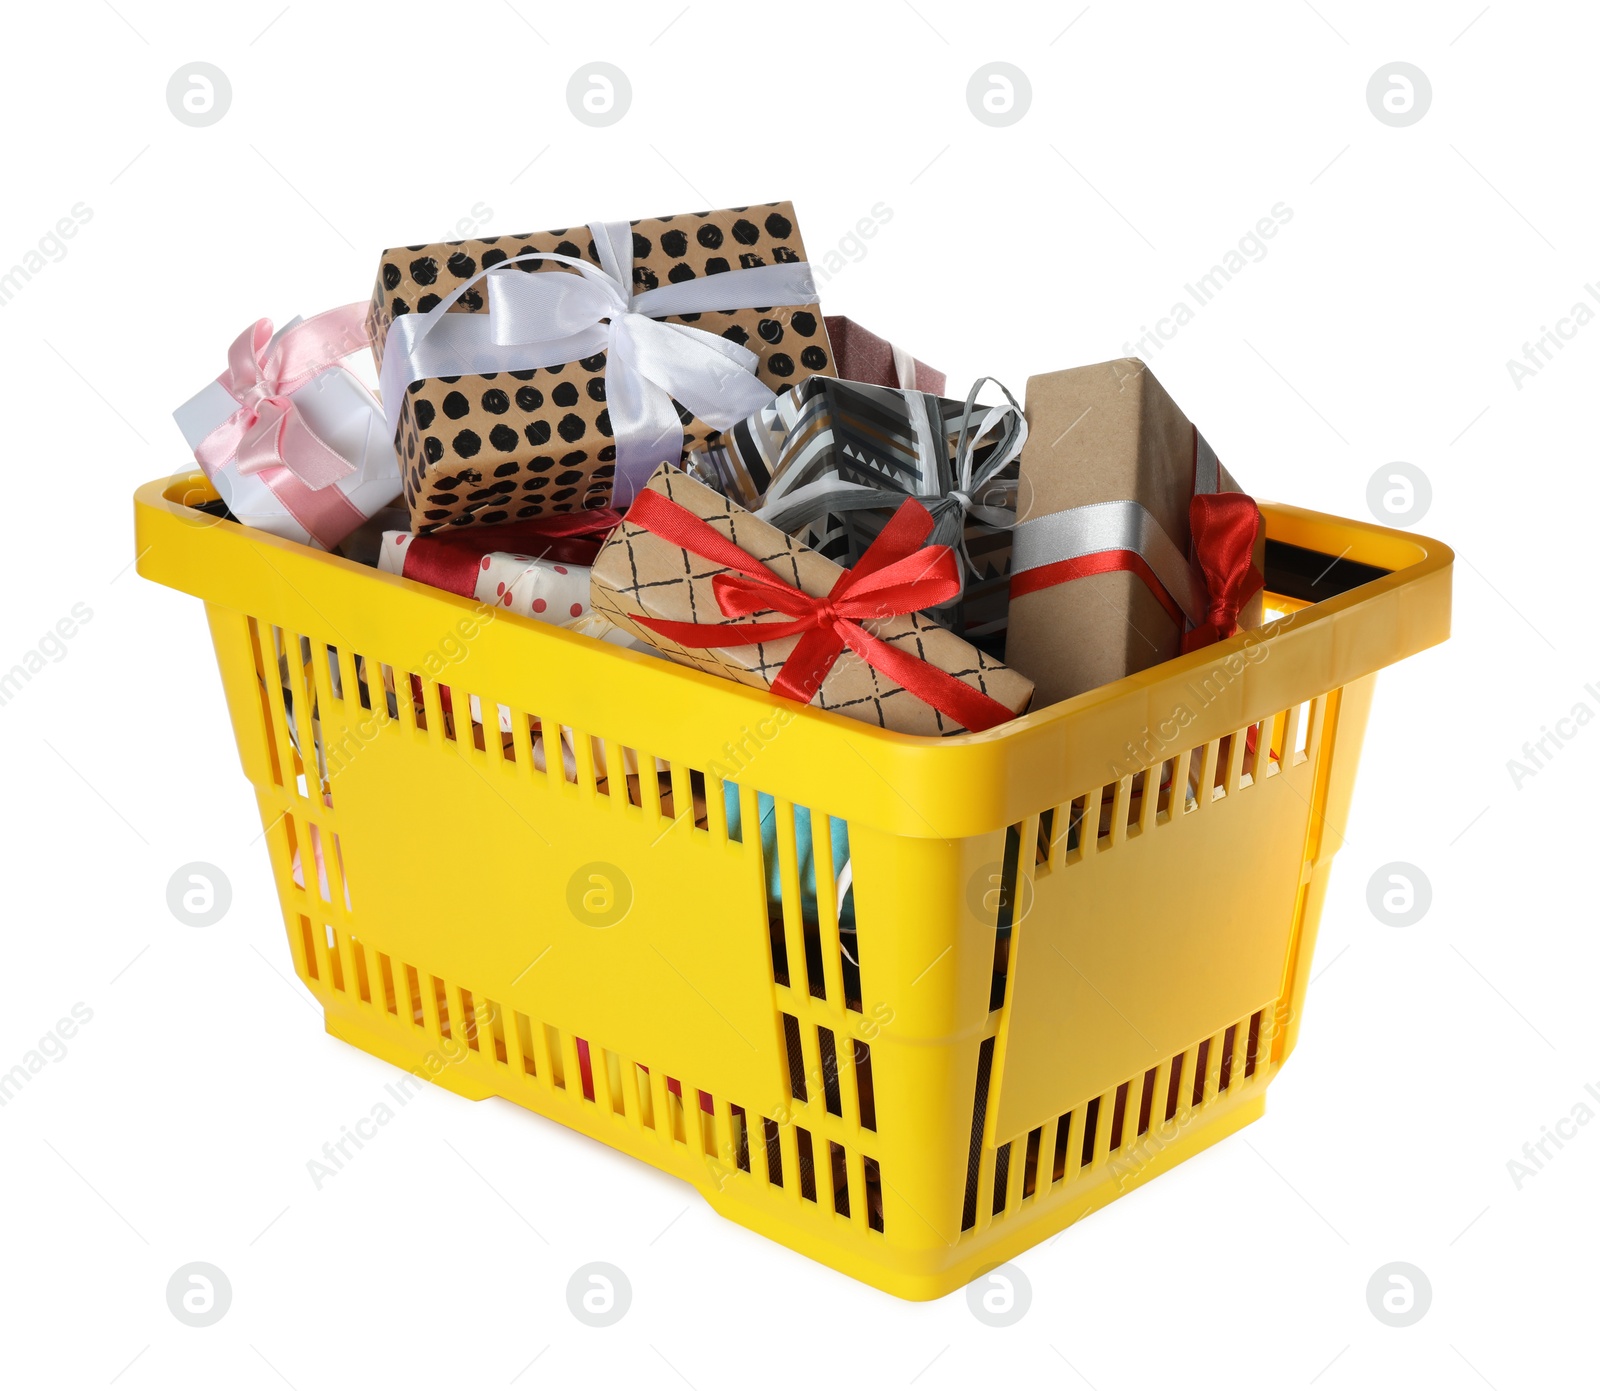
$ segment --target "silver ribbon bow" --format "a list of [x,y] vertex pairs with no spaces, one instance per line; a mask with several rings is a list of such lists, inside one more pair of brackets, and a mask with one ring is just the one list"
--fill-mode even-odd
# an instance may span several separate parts
[[[978,574],[966,547],[965,530],[968,517],[1002,530],[1014,526],[1018,480],[997,477],[1020,453],[1028,433],[1022,409],[1004,384],[994,381],[1009,403],[1003,406],[979,406],[976,395],[989,378],[975,380],[965,400],[953,459],[944,432],[935,430],[923,394],[902,390],[915,440],[915,450],[926,491],[909,492],[879,488],[833,476],[816,479],[788,492],[779,473],[756,516],[793,535],[829,516],[864,510],[883,510],[891,513],[909,496],[924,504],[935,521],[928,543],[947,545],[958,553],[962,578]],[[977,451],[993,435],[992,446],[980,464],[976,459]]]

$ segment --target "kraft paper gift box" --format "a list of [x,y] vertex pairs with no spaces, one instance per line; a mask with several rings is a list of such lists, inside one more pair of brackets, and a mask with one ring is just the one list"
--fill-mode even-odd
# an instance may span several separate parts
[[174,419],[230,513],[241,523],[320,549],[332,549],[401,492],[400,470],[377,400],[360,380],[336,362],[368,345],[360,303],[303,320],[297,316],[275,333],[265,318],[243,332],[229,350],[227,370],[173,412]]
[[[857,626],[888,650],[864,656],[847,644],[813,662],[814,643],[838,639],[832,619],[802,633],[751,641],[750,630],[769,623],[779,632],[818,619],[824,601],[847,606],[862,575],[921,579],[938,573],[947,594],[956,583],[953,556],[943,546],[919,550],[932,521],[914,502],[905,504],[914,514],[886,528],[883,547],[850,573],[674,466],[658,468],[597,557],[590,575],[594,610],[685,664],[902,733],[942,736],[992,726],[1028,709],[1033,682],[983,653],[920,612],[898,612],[868,594],[860,603],[875,616]],[[730,588],[745,594],[745,607],[723,608]],[[907,688],[910,683],[934,695],[946,708],[937,708]],[[711,647],[720,628],[741,640]],[[881,564],[893,554],[906,554],[899,571]],[[890,541],[909,542],[897,552]]]
[[833,371],[833,358],[792,204],[774,204],[399,248],[384,251],[368,319],[391,436],[403,461],[405,495],[415,533],[627,502],[657,464],[711,439],[796,380]]
[[854,565],[905,497],[917,497],[935,516],[934,541],[958,549],[964,590],[958,599],[929,612],[969,640],[997,650],[1006,626],[1010,546],[1020,451],[1028,434],[1022,411],[1002,386],[1008,405],[991,407],[976,404],[977,383],[964,402],[931,394],[818,377],[799,384],[686,460],[685,469],[841,566]]
[[824,320],[834,354],[837,374],[840,378],[880,386],[919,390],[939,395],[944,394],[946,383],[945,374],[929,366],[899,347],[844,316],[828,315]]
[[[1258,512],[1148,367],[1129,358],[1029,378],[1026,401],[1029,436],[1023,448],[1012,562],[1007,661],[1035,680],[1040,702],[1053,703],[1173,658],[1183,649],[1261,625],[1265,539]],[[1234,537],[1227,584],[1217,582],[1217,526]],[[1197,514],[1204,523],[1198,546],[1190,524]]]

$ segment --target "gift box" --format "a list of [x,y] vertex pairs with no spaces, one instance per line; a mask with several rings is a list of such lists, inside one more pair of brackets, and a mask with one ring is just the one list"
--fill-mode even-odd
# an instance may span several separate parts
[[360,380],[336,363],[367,345],[363,304],[354,304],[304,320],[296,317],[274,334],[270,320],[261,319],[231,344],[226,371],[172,413],[176,422],[232,517],[243,524],[322,549],[332,549],[402,491],[399,467],[378,402]]
[[1033,682],[983,653],[917,610],[952,598],[959,586],[956,557],[948,547],[923,545],[935,523],[925,508],[909,498],[855,567],[846,570],[672,465],[662,465],[651,478],[597,557],[590,578],[594,610],[653,643],[674,660],[799,701],[901,732],[939,736],[992,727],[1027,709]]
[[933,611],[933,616],[972,642],[1001,635],[1006,625],[1011,526],[1014,520],[1019,454],[1028,432],[1021,410],[1002,386],[1008,405],[989,407],[974,403],[981,380],[963,402],[930,394],[818,377],[799,384],[686,460],[686,470],[841,566],[856,564],[905,497],[916,497],[935,517],[934,541],[957,549],[963,586],[958,599]]
[[685,447],[703,443],[770,400],[774,391],[813,373],[832,374],[832,356],[792,205],[776,204],[391,249],[382,258],[368,319],[391,436],[403,461],[406,500],[416,532],[518,519],[629,500],[659,462],[680,459]]
[[620,516],[607,508],[586,513],[440,535],[417,536],[399,531],[385,533],[377,558],[378,567],[526,617],[564,624],[589,614],[589,564],[597,554],[604,536],[620,522]]
[[1042,702],[1057,702],[1261,623],[1265,540],[1259,512],[1148,368],[1133,358],[1032,377],[1027,386],[1028,441],[1024,447],[1013,549],[1007,660],[1033,677]]
[[946,382],[945,374],[912,357],[909,353],[844,316],[830,316],[824,319],[834,356],[836,373],[840,378],[874,385],[924,391],[939,395],[944,394]]
[[565,564],[507,552],[485,552],[475,559],[451,551],[443,555],[429,554],[431,538],[397,532],[385,535],[378,568],[423,581],[527,617],[551,621],[566,618],[582,618],[588,611],[589,567]]

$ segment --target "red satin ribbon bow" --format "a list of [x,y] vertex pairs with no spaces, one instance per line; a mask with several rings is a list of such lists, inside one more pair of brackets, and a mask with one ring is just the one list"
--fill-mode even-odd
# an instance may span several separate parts
[[1235,634],[1239,612],[1251,596],[1264,586],[1263,576],[1253,563],[1253,549],[1261,518],[1252,497],[1236,491],[1194,495],[1190,508],[1190,526],[1196,564],[1204,577],[1209,602],[1205,621],[1186,635],[1181,648],[1185,654]]
[[816,598],[783,580],[697,516],[660,493],[646,489],[632,503],[626,520],[727,571],[713,577],[713,592],[725,616],[742,617],[773,610],[790,616],[787,621],[718,625],[639,617],[634,621],[683,646],[727,648],[797,636],[799,641],[770,686],[773,693],[808,704],[846,647],[916,697],[974,733],[1016,717],[1006,706],[918,657],[883,642],[863,626],[864,621],[904,615],[954,598],[961,586],[955,556],[948,546],[923,546],[934,520],[922,504],[907,498],[854,567],[842,573],[825,598]]

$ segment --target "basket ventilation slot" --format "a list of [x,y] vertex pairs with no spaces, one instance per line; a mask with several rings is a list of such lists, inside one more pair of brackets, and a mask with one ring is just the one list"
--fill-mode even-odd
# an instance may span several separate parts
[[[1022,1136],[985,1146],[984,1130],[990,1090],[995,1038],[980,1042],[975,1083],[972,1138],[961,1226],[963,1232],[977,1228],[981,1212],[990,1220],[1000,1220],[1021,1206],[1063,1191],[1079,1179],[1098,1181],[1112,1175],[1125,1184],[1134,1178],[1190,1125],[1203,1118],[1207,1109],[1259,1074],[1261,1060],[1270,1053],[1262,1034],[1272,1016],[1265,1008],[1230,1024],[1215,1034]],[[983,1178],[991,1180],[988,1192],[983,1192]]]
[[[1202,745],[1174,753],[1040,813],[1033,851],[1034,873],[1042,876],[1059,867],[1079,862],[1086,854],[1103,853],[1132,838],[1154,831],[1174,818],[1199,811],[1203,797],[1216,803],[1317,756],[1322,739],[1328,699],[1325,693]],[[1131,746],[1130,752],[1150,756],[1158,752],[1158,740],[1149,734],[1142,746]],[[1008,830],[1007,865],[1012,852]],[[1085,827],[1093,827],[1094,835],[1086,838]]]
[[[761,1116],[759,1140],[751,1136],[752,1119],[743,1105],[718,1102],[712,1095],[569,1032],[504,1007],[492,999],[381,952],[371,951],[346,929],[299,914],[297,952],[307,980],[357,998],[374,1013],[437,1038],[442,1066],[501,1067],[578,1105],[591,1106],[704,1158],[719,1175],[741,1174],[779,1188],[791,1188],[820,1211],[880,1234],[885,1231],[882,1170],[878,1159],[862,1154],[858,1170],[846,1145],[795,1122],[792,1167],[784,1164],[783,1125]],[[827,1114],[842,1120],[843,1102],[836,1034],[819,1027],[820,1083]],[[862,1128],[875,1126],[870,1050],[864,1042],[852,1041]],[[785,1046],[794,1068],[791,1085],[808,1092],[799,1020],[785,1015]],[[765,1165],[760,1176],[754,1170],[757,1153]]]

